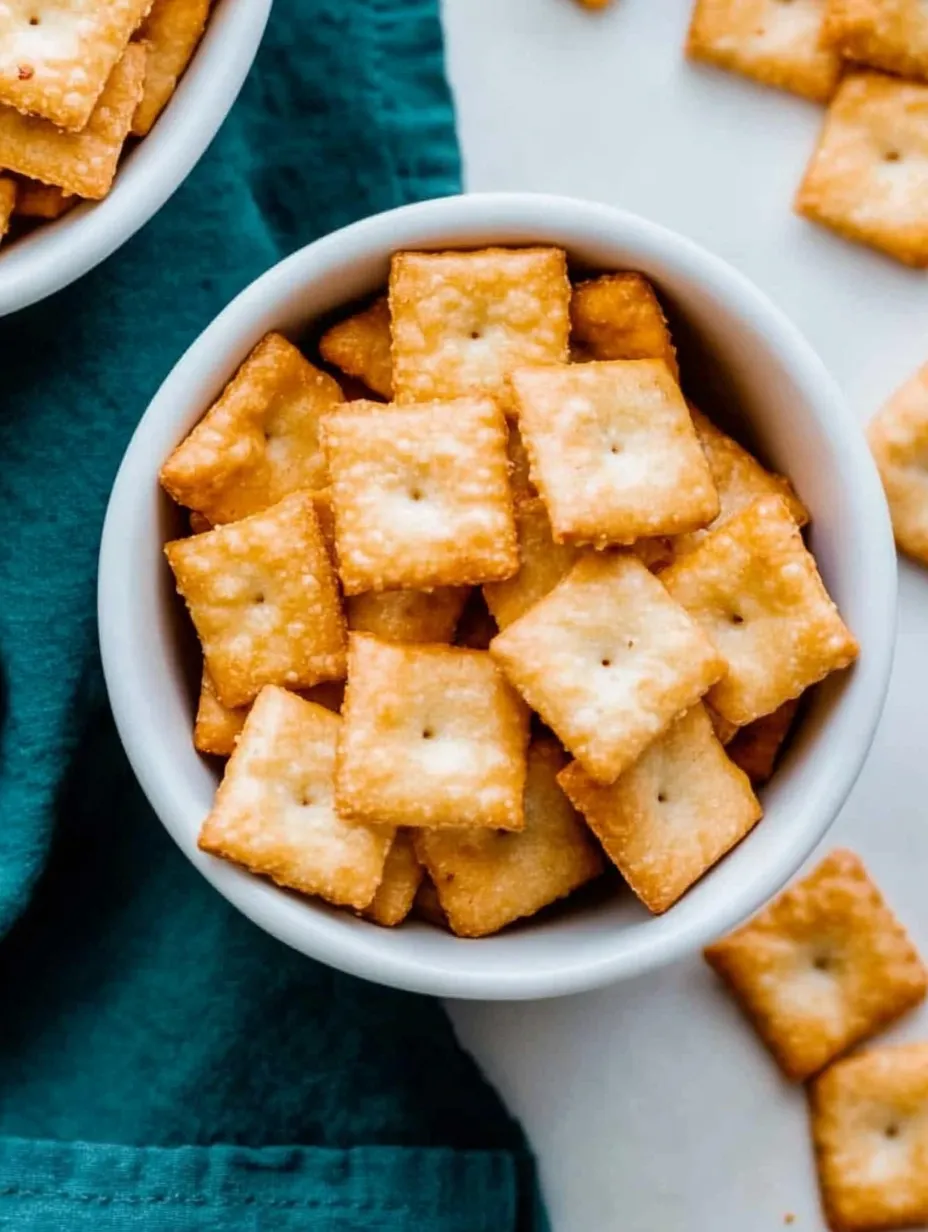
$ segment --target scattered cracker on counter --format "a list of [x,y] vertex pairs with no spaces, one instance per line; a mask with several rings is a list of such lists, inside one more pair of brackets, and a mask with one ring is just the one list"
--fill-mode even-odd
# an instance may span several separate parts
[[909,78],[928,79],[928,12],[922,0],[828,0],[825,37],[848,60]]
[[901,551],[928,565],[928,471],[925,464],[928,457],[928,364],[926,364],[896,391],[868,426],[868,440],[881,477],[889,506],[896,542]]

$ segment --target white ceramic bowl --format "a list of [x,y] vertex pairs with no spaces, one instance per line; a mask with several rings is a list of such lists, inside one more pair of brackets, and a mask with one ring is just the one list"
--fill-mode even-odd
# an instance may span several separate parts
[[203,38],[170,103],[147,136],[123,159],[110,193],[101,201],[82,204],[55,221],[43,223],[21,238],[0,246],[0,317],[30,305],[63,288],[92,269],[125,242],[157,212],[188,175],[210,143],[234,103],[257,52],[273,0],[217,0]]
[[[99,584],[99,625],[104,668],[116,722],[131,763],[152,806],[185,854],[215,887],[257,924],[295,948],[344,971],[397,987],[453,997],[530,998],[579,991],[648,970],[694,950],[756,909],[795,871],[834,819],[861,768],[880,714],[890,670],[895,627],[896,561],[885,504],[863,437],[819,360],[793,326],[739,273],[686,239],[617,209],[572,200],[530,195],[471,195],[409,206],[362,221],[312,244],[275,267],[240,294],[191,347],[161,387],[129,446],[112,493],[102,541]],[[479,246],[493,243],[562,245],[574,260],[599,270],[635,268],[653,279],[671,308],[683,347],[683,372],[706,411],[741,408],[740,432],[754,439],[771,463],[790,476],[812,514],[811,542],[824,578],[863,649],[858,665],[819,688],[784,762],[763,795],[767,815],[753,833],[664,916],[652,917],[626,893],[555,912],[487,939],[467,942],[415,921],[390,931],[293,894],[197,850],[196,836],[216,788],[216,769],[195,753],[190,740],[198,667],[187,661],[181,630],[186,620],[162,556],[162,544],[182,523],[156,484],[158,465],[201,415],[250,348],[272,327],[296,337],[315,317],[383,285],[393,249]]]

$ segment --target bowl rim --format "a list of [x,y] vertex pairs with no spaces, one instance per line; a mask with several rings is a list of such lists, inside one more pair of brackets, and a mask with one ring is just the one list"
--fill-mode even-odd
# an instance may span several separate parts
[[[104,674],[117,729],[135,774],[156,815],[187,856],[212,885],[252,921],[293,948],[345,972],[405,990],[457,998],[515,1000],[577,993],[652,970],[695,951],[757,910],[793,875],[831,825],[858,777],[874,737],[888,689],[896,631],[896,557],[883,490],[865,442],[832,377],[797,327],[743,274],[690,239],[622,209],[567,197],[528,193],[463,194],[404,206],[361,220],[313,242],[272,267],[236,296],[187,350],[164,381],[140,421],[119,468],[106,513],[99,562],[98,625]],[[197,851],[146,738],[131,668],[129,621],[114,617],[133,554],[125,526],[127,508],[144,501],[151,487],[153,439],[164,417],[179,421],[214,354],[228,347],[228,337],[253,337],[281,302],[324,270],[389,250],[395,229],[415,230],[423,242],[456,229],[555,228],[559,225],[621,232],[623,243],[673,265],[677,273],[703,281],[743,318],[762,321],[765,343],[805,393],[825,426],[837,469],[855,478],[851,496],[859,516],[853,530],[856,573],[867,578],[869,626],[865,654],[856,666],[857,687],[835,709],[843,718],[842,756],[832,758],[818,796],[818,811],[782,860],[765,869],[698,922],[668,928],[657,937],[596,957],[514,968],[456,971],[452,963],[419,963],[391,953],[389,945],[368,944],[358,932],[327,927],[323,914],[295,913],[291,896],[273,886],[274,895],[251,893],[252,875]]]
[[208,147],[235,102],[259,48],[273,0],[226,0],[215,7],[200,45],[169,102],[152,129],[121,163],[111,192],[100,201],[82,203],[57,220],[46,223],[31,234],[0,250],[0,317],[37,303],[77,280],[108,257],[154,216],[184,181]]

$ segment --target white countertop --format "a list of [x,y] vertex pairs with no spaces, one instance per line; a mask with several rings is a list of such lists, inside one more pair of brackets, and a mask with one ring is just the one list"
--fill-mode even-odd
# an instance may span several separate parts
[[[912,272],[811,226],[791,213],[790,202],[814,143],[822,114],[817,106],[684,61],[681,50],[692,0],[616,0],[606,13],[585,12],[571,0],[444,0],[450,64],[470,189],[550,190],[623,206],[688,234],[741,268],[793,317],[830,368],[862,422],[928,354],[928,274]],[[802,1091],[786,1085],[699,959],[597,993],[542,1003],[452,1006],[456,1027],[525,1126],[539,1159],[554,1232],[765,1232],[794,1214],[793,1232],[822,1232]],[[858,850],[922,949],[928,955],[928,758],[924,700],[928,691],[928,572],[902,564],[899,639],[893,683],[881,728],[867,766],[824,847],[845,843]],[[890,1034],[928,1037],[928,1008]]]

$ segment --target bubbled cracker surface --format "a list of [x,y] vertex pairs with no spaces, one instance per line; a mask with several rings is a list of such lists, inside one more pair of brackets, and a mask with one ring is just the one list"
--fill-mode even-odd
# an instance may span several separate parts
[[901,550],[924,563],[928,563],[928,365],[924,365],[895,393],[873,419],[868,429],[868,441],[879,471],[890,509],[896,542]]
[[366,309],[333,325],[320,337],[319,348],[323,359],[347,374],[363,382],[369,389],[387,399],[393,396],[390,310],[386,297],[380,297]]
[[171,97],[202,36],[209,13],[210,0],[154,0],[149,13],[139,32],[139,37],[147,43],[148,57],[143,95],[133,117],[132,131],[137,137],[146,135]]
[[84,129],[79,132],[64,132],[48,120],[22,115],[12,108],[0,108],[0,166],[82,197],[98,199],[106,195],[112,184],[118,160],[143,88],[146,53],[142,44],[131,44],[113,69]]
[[519,830],[523,824],[522,799],[529,714],[485,652],[442,647],[389,644],[363,634],[350,635],[347,688],[338,756],[338,803],[343,815],[410,826],[487,826]]
[[475,252],[397,253],[392,260],[389,293],[393,327],[393,381],[397,402],[414,402],[484,393],[505,399],[508,373],[523,364],[566,362],[568,355],[570,285],[567,278],[565,254],[559,249],[527,248],[518,250],[488,249]]
[[529,749],[524,797],[525,825],[519,833],[466,830],[421,831],[417,836],[417,847],[434,882],[440,902],[454,932],[464,936],[479,936],[494,932],[521,917],[530,916],[600,874],[604,866],[602,855],[555,779],[567,759],[555,740],[536,741]]
[[796,883],[749,923],[706,950],[706,959],[726,981],[788,1077],[802,1080],[821,1069],[843,1051],[877,1031],[923,998],[926,986],[926,970],[899,923],[894,918],[856,855],[840,850],[832,853],[804,879]]
[[508,472],[505,420],[494,404],[488,399],[460,399],[453,403],[431,403],[405,407],[355,402],[324,420],[324,437],[334,511],[339,573],[347,595],[373,590],[475,584],[513,575],[518,563]]
[[300,688],[345,675],[345,630],[333,571],[308,494],[294,494],[267,511],[203,534],[167,544],[166,554],[201,641],[206,662],[222,703],[231,708],[248,703],[265,683]]
[[80,130],[86,125],[116,62],[122,57],[131,36],[147,12],[152,0],[0,0],[0,101],[26,113],[41,117],[64,129]]
[[290,888],[321,896],[336,904],[362,908],[370,903],[383,877],[384,864],[393,836],[391,829],[344,822],[334,810],[334,768],[336,741],[341,720],[335,715],[280,688],[269,686],[256,699],[217,793],[215,804],[200,833],[199,844],[203,850],[231,859]]
[[724,678],[709,691],[708,702],[725,718],[740,727],[772,711],[833,671],[846,667],[857,657],[858,646],[827,593],[817,569],[784,502],[776,496],[755,501],[711,534],[691,553],[662,572],[661,580],[670,593],[697,620],[728,666]]
[[925,78],[928,74],[928,9],[922,0],[829,0],[825,35],[848,59],[907,77]]
[[605,275],[574,285],[570,306],[572,359],[581,361],[653,358],[664,359],[674,378],[679,379],[675,352],[665,317],[652,286],[640,273],[623,272]]
[[640,538],[679,533],[707,525],[718,513],[718,497],[683,396],[663,360],[631,360],[517,369],[512,381],[520,428],[529,455],[532,478],[548,508],[555,539],[578,543],[629,544]]
[[250,353],[212,407],[168,459],[161,470],[160,482],[176,501],[205,515],[215,525],[231,522],[267,508],[293,492],[305,489],[323,489],[328,478],[319,433],[320,418],[342,402],[338,382],[309,363],[294,345],[278,333],[268,333]]
[[399,924],[409,915],[424,875],[424,870],[416,854],[412,838],[409,832],[401,830],[396,833],[384,864],[383,877],[375,895],[369,906],[364,909],[364,915],[376,923],[389,927]]
[[720,676],[724,666],[705,635],[638,559],[625,554],[591,555],[584,556],[554,590],[495,638],[490,649],[509,679],[596,781],[613,782],[678,715],[695,703]]
[[451,643],[469,591],[467,587],[443,587],[430,591],[399,591],[371,592],[349,597],[346,603],[346,613],[348,628],[353,631],[369,633],[385,641],[413,643]]
[[603,786],[593,782],[576,761],[560,775],[559,781],[633,891],[653,913],[666,911],[685,891],[755,826],[763,811],[744,773],[731,763],[716,736],[704,707],[698,704],[670,725],[612,785]]

